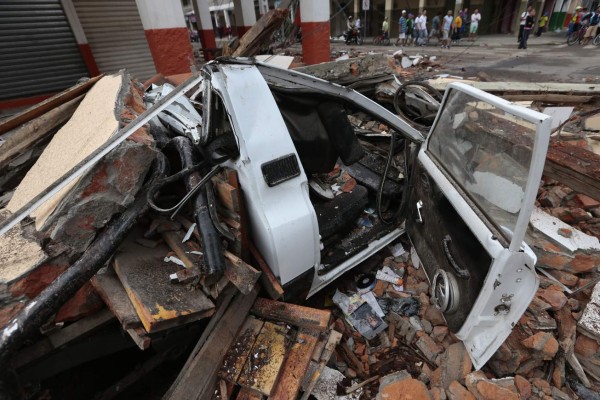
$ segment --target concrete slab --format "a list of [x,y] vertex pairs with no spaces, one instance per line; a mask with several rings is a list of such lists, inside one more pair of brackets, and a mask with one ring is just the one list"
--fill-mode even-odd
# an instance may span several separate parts
[[564,122],[570,118],[573,111],[575,107],[545,107],[542,112],[547,115],[552,116],[552,123],[551,128],[554,129]]
[[[598,238],[586,234],[578,230],[545,212],[539,208],[535,208],[531,214],[530,222],[534,229],[542,233],[555,242],[561,245],[572,252],[579,250],[591,250],[600,251],[600,243]],[[571,237],[566,237],[558,232],[562,229],[565,229],[572,232]]]

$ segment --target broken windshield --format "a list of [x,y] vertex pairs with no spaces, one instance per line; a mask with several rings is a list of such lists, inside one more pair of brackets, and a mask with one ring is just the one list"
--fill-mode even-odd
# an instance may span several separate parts
[[444,109],[432,131],[428,147],[429,152],[437,159],[444,169],[488,218],[503,233],[509,242],[515,229],[524,198],[536,129],[536,125],[522,118],[461,91],[453,90],[449,93]]

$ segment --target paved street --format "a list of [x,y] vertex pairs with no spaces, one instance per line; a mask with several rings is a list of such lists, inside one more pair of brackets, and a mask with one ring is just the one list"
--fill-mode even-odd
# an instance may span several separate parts
[[[441,49],[437,44],[423,47],[407,47],[403,49],[407,55],[425,54],[438,57],[437,61],[442,65],[440,73],[454,73],[463,76],[475,76],[479,71],[483,71],[495,80],[574,82],[600,82],[600,65],[599,61],[600,46],[587,45],[583,47],[578,45],[567,46],[565,33],[552,33],[543,33],[541,38],[531,37],[526,50],[519,50],[515,35],[485,35],[473,42],[465,41],[448,49]],[[372,38],[367,38],[362,46],[348,46],[340,41],[331,43],[332,51],[343,52],[353,49],[357,51],[394,52],[400,48],[393,45],[387,46],[372,46]],[[291,48],[300,50],[300,45],[295,45]]]

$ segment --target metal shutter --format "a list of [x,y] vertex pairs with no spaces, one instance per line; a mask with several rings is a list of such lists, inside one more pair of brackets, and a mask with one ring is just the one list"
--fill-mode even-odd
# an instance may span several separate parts
[[98,67],[102,73],[113,73],[123,68],[127,68],[132,75],[141,80],[145,80],[154,75],[156,71],[136,4],[134,0],[74,0],[73,2]]
[[0,100],[14,99],[57,92],[73,85],[82,77],[89,75],[76,42],[59,0],[42,0],[12,1],[0,0]]

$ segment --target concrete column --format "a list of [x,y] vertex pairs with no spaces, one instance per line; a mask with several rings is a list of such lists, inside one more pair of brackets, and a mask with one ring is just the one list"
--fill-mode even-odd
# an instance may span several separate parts
[[392,19],[393,7],[393,0],[385,0],[385,7],[384,16],[388,18],[389,28],[389,33],[390,41],[392,37],[397,37],[398,32],[397,29],[397,23],[393,23]]
[[419,0],[418,12],[419,11],[420,11],[424,9],[426,9],[426,0]]
[[302,43],[304,64],[315,64],[330,61],[330,21],[329,23],[330,12],[329,1],[317,0],[300,0],[301,25],[302,29]]
[[[213,28],[209,7],[209,0],[193,0],[193,5],[196,16],[197,29],[199,33],[199,38],[203,49],[204,60],[213,60],[213,52],[205,49],[217,49],[214,29]],[[225,11],[225,21],[228,25],[228,16]]]
[[261,16],[265,14],[269,11],[269,5],[268,0],[259,0],[259,11]]
[[185,23],[184,14],[180,0],[136,0],[142,23],[157,72],[167,75],[171,75],[190,72],[190,66],[193,62],[193,53],[189,38],[189,33]]
[[239,38],[252,27],[256,22],[256,17],[254,5],[254,0],[234,0],[234,13],[236,20],[237,31]]
[[227,10],[225,10],[223,11],[225,23],[227,28],[231,28],[231,24],[229,16],[229,11]]
[[[463,0],[456,0],[453,17],[456,18],[456,16],[458,16],[460,12],[463,8]],[[464,21],[463,22],[464,24]]]
[[84,31],[72,2],[72,0],[61,0],[62,5],[67,19],[75,37],[77,43],[84,62],[91,78],[100,74],[100,73]]

